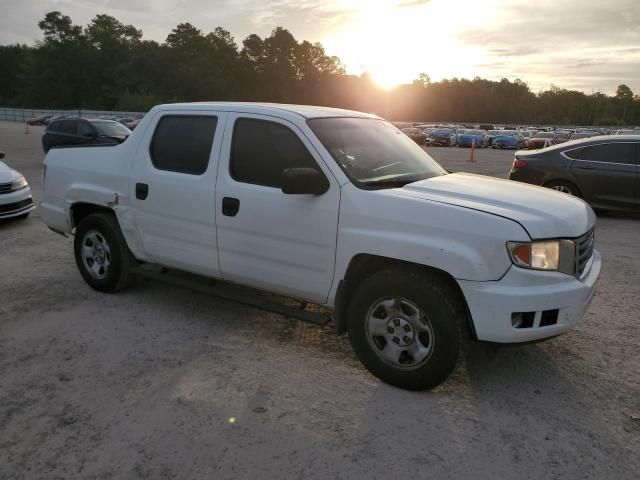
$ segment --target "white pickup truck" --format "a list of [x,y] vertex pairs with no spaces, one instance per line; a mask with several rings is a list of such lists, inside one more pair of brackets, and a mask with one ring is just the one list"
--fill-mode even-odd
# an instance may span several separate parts
[[558,335],[572,328],[582,318],[592,298],[601,266],[600,254],[593,249],[595,214],[582,200],[544,188],[478,175],[448,172],[393,125],[373,115],[322,107],[234,103],[165,104],[152,109],[124,144],[109,146],[51,148],[44,162],[45,191],[40,213],[48,226],[58,233],[75,234],[75,258],[81,274],[90,286],[105,293],[121,288],[139,263],[154,264],[248,286],[332,308],[338,334],[347,331],[356,355],[375,376],[393,385],[411,389],[428,389],[444,381],[456,366],[466,339],[506,343],[528,342]]

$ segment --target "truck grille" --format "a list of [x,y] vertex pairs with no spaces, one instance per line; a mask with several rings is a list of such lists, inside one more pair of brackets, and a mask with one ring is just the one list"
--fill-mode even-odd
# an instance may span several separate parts
[[12,183],[1,183],[0,186],[0,194],[10,193],[11,191],[11,189]]
[[579,279],[584,272],[587,265],[592,256],[594,248],[594,231],[593,229],[584,235],[575,240],[576,248],[576,275]]

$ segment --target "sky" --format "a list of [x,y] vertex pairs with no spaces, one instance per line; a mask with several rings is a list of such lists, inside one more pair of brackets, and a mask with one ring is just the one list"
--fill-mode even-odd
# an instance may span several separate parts
[[640,93],[640,0],[614,0],[600,1],[578,0],[313,0],[0,0],[0,44],[20,42],[30,44],[42,37],[37,25],[47,11],[58,10],[71,17],[75,24],[86,25],[97,13],[105,13],[143,30],[144,39],[162,41],[178,23],[189,22],[207,33],[219,25],[230,31],[238,43],[252,32],[267,37],[275,27],[282,26],[290,30],[296,39],[322,43],[327,53],[340,57],[350,74],[369,72],[380,85],[391,88],[397,84],[411,82],[423,71],[434,81],[454,77],[523,80],[536,92],[554,85],[564,88],[613,94],[618,84],[628,84],[635,93]]

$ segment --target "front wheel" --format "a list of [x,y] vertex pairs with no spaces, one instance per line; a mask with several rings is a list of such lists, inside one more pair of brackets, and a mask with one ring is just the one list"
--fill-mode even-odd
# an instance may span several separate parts
[[433,388],[446,380],[456,366],[464,343],[463,329],[466,313],[457,293],[439,276],[412,269],[391,269],[376,273],[363,281],[355,291],[349,306],[348,329],[350,341],[358,358],[371,373],[386,383],[409,390],[423,390]]
[[134,263],[134,259],[127,246],[114,214],[104,213],[99,214],[92,214],[83,219],[76,230],[74,242],[74,249],[76,264],[84,280],[94,289],[104,292],[115,292],[128,284],[131,276],[130,270]]

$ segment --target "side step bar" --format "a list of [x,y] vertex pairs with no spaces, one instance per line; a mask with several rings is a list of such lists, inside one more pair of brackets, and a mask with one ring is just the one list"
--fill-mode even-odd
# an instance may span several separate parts
[[328,313],[318,312],[311,312],[304,309],[306,302],[302,302],[301,307],[297,308],[264,299],[259,290],[251,289],[253,293],[234,292],[232,284],[225,283],[229,288],[222,289],[210,283],[211,279],[194,275],[182,276],[173,275],[164,268],[160,271],[154,271],[141,267],[131,270],[133,274],[146,279],[155,280],[196,291],[257,308],[284,316],[293,318],[319,326],[325,326],[333,318]]

